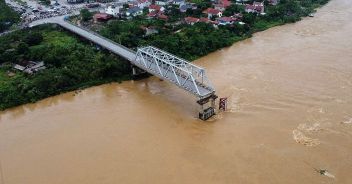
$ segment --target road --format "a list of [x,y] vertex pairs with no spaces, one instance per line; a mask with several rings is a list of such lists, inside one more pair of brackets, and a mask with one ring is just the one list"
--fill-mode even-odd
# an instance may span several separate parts
[[96,44],[101,46],[110,51],[130,61],[134,61],[136,56],[136,53],[132,50],[117,43],[113,41],[103,37],[91,31],[85,29],[81,27],[78,27],[70,23],[65,21],[64,18],[66,16],[60,16],[56,17],[51,18],[38,20],[31,23],[28,25],[31,27],[47,23],[50,23],[57,24],[68,30],[77,34],[91,41]]

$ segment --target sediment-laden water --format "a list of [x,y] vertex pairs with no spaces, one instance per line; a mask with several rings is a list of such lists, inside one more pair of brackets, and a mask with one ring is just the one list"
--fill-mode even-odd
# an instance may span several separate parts
[[2,184],[49,184],[105,183],[109,184],[166,183],[203,183],[259,183],[311,184],[318,183],[352,183],[352,0],[332,0],[329,4],[320,9],[314,18],[307,18],[297,23],[278,27],[256,34],[251,38],[197,60],[195,63],[206,68],[210,79],[215,86],[220,97],[229,97],[229,111],[218,114],[214,119],[204,123],[196,118],[197,107],[194,97],[172,85],[153,77],[144,80],[104,85],[49,98],[34,104],[23,105],[0,113],[0,177]]

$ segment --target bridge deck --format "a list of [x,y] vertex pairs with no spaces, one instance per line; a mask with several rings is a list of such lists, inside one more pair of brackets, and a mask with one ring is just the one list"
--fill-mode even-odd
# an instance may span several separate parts
[[[193,81],[188,79],[189,76],[186,76],[176,72],[174,73],[170,72],[166,65],[160,65],[155,63],[153,59],[147,61],[148,67],[136,61],[136,52],[124,46],[106,38],[101,36],[96,33],[77,26],[65,21],[62,17],[56,17],[48,19],[36,21],[30,25],[34,26],[46,23],[52,23],[57,24],[70,31],[77,34],[106,49],[126,59],[135,65],[151,74],[155,75],[161,79],[165,79],[175,84],[185,90],[195,95],[200,98],[205,98],[211,96],[215,92],[212,87],[204,85],[202,81]],[[180,80],[184,82],[180,86]]]

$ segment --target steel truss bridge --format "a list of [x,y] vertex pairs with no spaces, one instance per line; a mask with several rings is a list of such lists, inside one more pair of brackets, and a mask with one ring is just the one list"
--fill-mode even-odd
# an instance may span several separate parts
[[[81,27],[77,26],[65,21],[63,17],[52,17],[54,18],[45,19],[31,23],[31,26],[34,26],[46,23],[52,23],[57,24],[66,29],[108,50],[113,53],[117,54],[131,62],[132,65],[136,66],[142,70],[145,71],[162,79],[168,81],[189,92],[198,98],[198,102],[202,108],[199,114],[199,117],[204,120],[214,115],[214,108],[215,104],[214,101],[217,97],[215,94],[215,90],[208,79],[206,73],[205,69],[195,65],[183,59],[157,48],[150,46],[142,47],[138,48],[136,52],[123,46],[96,33]],[[203,107],[210,101],[210,107]],[[133,70],[135,75],[137,73]]]

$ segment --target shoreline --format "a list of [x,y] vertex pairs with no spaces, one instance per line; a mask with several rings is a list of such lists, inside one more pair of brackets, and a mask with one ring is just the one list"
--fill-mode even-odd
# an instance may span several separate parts
[[[114,83],[121,83],[134,80],[130,77],[125,76],[118,79],[111,78],[109,79],[100,80],[94,81],[90,81],[70,87],[61,91],[58,93],[54,95],[45,97],[36,101],[32,102],[25,103],[13,106],[8,107],[4,109],[0,110],[0,113],[7,112],[5,111],[10,110],[19,106],[36,103],[46,99],[64,94],[78,91],[93,87],[95,87],[103,85],[108,85]],[[232,46],[248,39],[261,32],[267,31],[275,27],[281,27],[281,26],[294,24],[302,21],[307,18],[311,18],[313,17],[306,16],[304,17],[300,17],[300,20],[295,22],[289,23],[284,23],[268,27],[262,30],[257,31],[245,36],[240,39],[235,41],[229,46],[223,47],[216,50],[208,53],[204,55],[197,57],[190,62],[192,62],[196,61],[211,54],[228,48]],[[328,5],[331,1],[328,1],[325,5],[321,5],[317,8],[314,9],[314,13],[315,13],[324,6]]]

